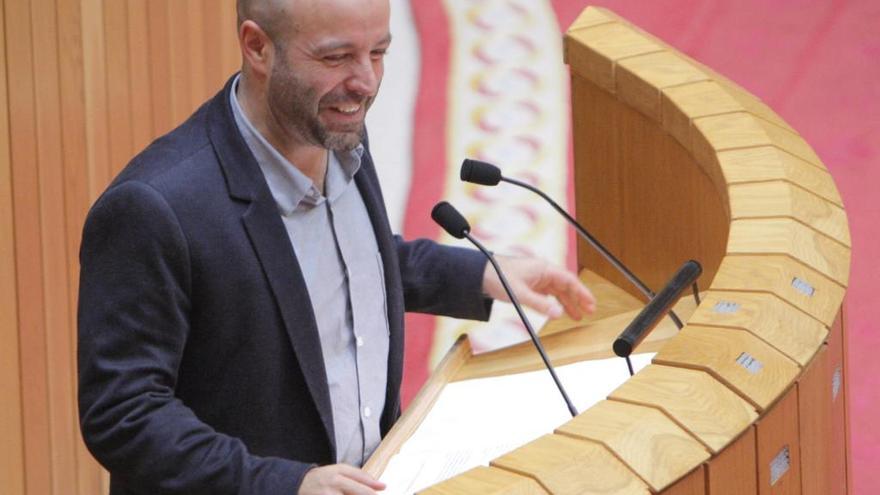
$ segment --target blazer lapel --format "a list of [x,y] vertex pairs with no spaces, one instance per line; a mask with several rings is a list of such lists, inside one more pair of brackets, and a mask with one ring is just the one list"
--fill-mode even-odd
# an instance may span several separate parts
[[210,137],[225,175],[231,196],[251,203],[242,219],[281,313],[284,325],[298,362],[327,434],[332,456],[335,460],[336,451],[331,404],[317,324],[300,267],[276,205],[255,159],[238,131],[229,101],[233,77],[223,91],[212,100],[208,115]]

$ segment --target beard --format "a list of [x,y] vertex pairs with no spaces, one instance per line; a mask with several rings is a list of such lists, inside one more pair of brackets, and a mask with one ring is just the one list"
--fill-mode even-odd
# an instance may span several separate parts
[[365,114],[374,99],[342,92],[328,93],[322,97],[317,94],[317,90],[297,75],[287,63],[279,63],[274,66],[269,80],[267,97],[270,110],[288,132],[293,131],[307,143],[336,151],[352,151],[365,139],[365,126],[363,121],[347,124],[338,124],[331,128],[320,120],[319,113],[321,109],[344,103],[351,103],[363,106]]

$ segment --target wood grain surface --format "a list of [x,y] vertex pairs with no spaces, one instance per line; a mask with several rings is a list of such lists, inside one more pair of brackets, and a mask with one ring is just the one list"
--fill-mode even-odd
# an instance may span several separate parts
[[605,446],[645,481],[654,492],[662,490],[682,477],[710,457],[709,452],[696,440],[657,409],[615,401],[602,401],[557,429],[556,433],[600,442]]

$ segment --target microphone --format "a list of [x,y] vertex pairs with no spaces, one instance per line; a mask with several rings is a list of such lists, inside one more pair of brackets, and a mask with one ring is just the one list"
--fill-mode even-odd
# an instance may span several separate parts
[[473,244],[486,256],[498,275],[504,289],[526,328],[533,343],[541,357],[545,366],[551,375],[571,415],[575,417],[578,413],[560,381],[537,335],[509,284],[504,274],[492,253],[485,248],[479,241],[470,235],[470,226],[466,219],[448,202],[442,201],[432,209],[431,218],[452,236],[458,239],[466,238]]
[[642,341],[656,326],[663,317],[678,300],[682,291],[691,285],[702,273],[701,265],[692,259],[682,265],[672,278],[664,287],[640,312],[613,343],[613,350],[617,356],[627,358]]
[[[464,159],[460,171],[460,180],[482,185],[493,186],[502,181],[524,188],[539,195],[546,201],[573,226],[577,233],[630,282],[649,300],[656,295],[642,281],[594,237],[575,219],[545,193],[532,185],[521,181],[503,176],[499,167],[486,162],[470,159]],[[669,315],[679,329],[683,328],[683,324],[678,316],[670,310]]]

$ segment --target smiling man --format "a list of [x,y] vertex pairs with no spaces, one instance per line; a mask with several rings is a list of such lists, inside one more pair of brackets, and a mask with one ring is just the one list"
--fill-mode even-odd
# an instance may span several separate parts
[[[391,233],[366,138],[364,118],[383,78],[383,56],[391,41],[388,0],[240,0],[238,6],[242,71],[182,125],[141,152],[113,182],[90,210],[83,233],[79,309],[79,389],[82,432],[90,451],[111,472],[111,494],[254,494],[371,493],[384,487],[359,469],[400,414],[399,391],[402,376],[404,310],[478,319],[488,318],[492,298],[505,298],[500,284],[479,253],[422,240],[407,242]],[[502,259],[523,302],[554,316],[563,308],[575,318],[593,309],[594,299],[572,274],[535,259]]]

